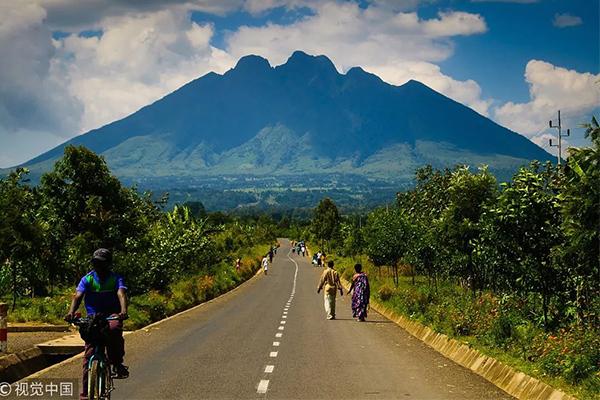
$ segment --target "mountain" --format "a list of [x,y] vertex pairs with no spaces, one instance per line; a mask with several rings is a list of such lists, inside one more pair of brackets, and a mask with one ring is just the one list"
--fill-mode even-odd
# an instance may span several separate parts
[[401,86],[391,85],[356,66],[343,75],[326,56],[311,56],[296,50],[285,64],[272,68],[264,58],[252,55],[241,58],[235,67],[224,74],[208,73],[127,117],[81,135],[25,163],[36,174],[48,170],[67,144],[83,145],[103,155],[116,175],[127,180],[141,182],[175,177],[180,181],[224,176],[239,177],[297,176],[307,174],[344,174],[392,182],[409,182],[416,167],[428,163],[440,168],[462,162],[473,165],[489,164],[491,170],[503,177],[510,177],[516,168],[532,159],[551,160],[551,155],[524,137],[497,124],[465,106],[448,98],[419,82],[412,80]]

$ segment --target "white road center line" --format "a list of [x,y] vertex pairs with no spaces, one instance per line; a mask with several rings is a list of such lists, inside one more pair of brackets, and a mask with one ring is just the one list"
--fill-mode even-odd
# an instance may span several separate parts
[[[297,262],[290,257],[291,249],[287,256],[295,265],[295,271],[293,285],[290,297],[284,308],[282,319],[278,328],[279,331],[283,331],[286,327],[282,326],[286,324],[285,318],[287,319],[288,310],[293,299],[294,298],[297,280],[298,268]],[[257,393],[262,394],[266,394],[269,384],[269,380],[260,380],[257,390]],[[272,373],[274,369],[274,365],[266,365],[264,372],[267,373]],[[269,357],[274,358],[278,356],[278,352],[270,352]],[[274,341],[273,344],[274,347],[280,347],[280,341]],[[282,337],[283,333],[279,332],[274,335],[278,338]]]
[[267,389],[269,384],[269,380],[261,380],[259,383],[258,387],[257,392],[263,394],[267,392]]

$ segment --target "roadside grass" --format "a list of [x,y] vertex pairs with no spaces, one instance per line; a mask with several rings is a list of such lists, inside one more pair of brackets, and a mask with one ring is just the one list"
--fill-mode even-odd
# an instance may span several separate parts
[[[259,245],[236,253],[242,260],[241,268],[237,272],[234,263],[224,261],[199,274],[184,277],[170,285],[164,292],[154,291],[131,297],[128,311],[129,319],[125,321],[125,330],[138,329],[151,323],[167,317],[216,297],[232,289],[252,277],[260,267],[262,256],[268,251],[269,245]],[[55,288],[53,297],[35,298],[20,297],[17,301],[14,311],[9,309],[8,322],[20,322],[64,324],[63,316],[67,313],[75,288]],[[11,300],[6,297],[5,302],[11,304]],[[85,314],[83,304],[79,309]]]
[[129,311],[130,318],[125,322],[125,329],[138,329],[151,323],[175,314],[214,298],[236,287],[253,276],[260,267],[262,256],[268,251],[269,245],[261,245],[248,250],[240,254],[242,261],[241,269],[237,272],[234,264],[223,262],[213,267],[206,273],[191,276],[180,280],[169,286],[168,290],[164,292],[152,291],[146,294],[132,297],[130,302]]
[[439,281],[436,288],[429,284],[426,276],[416,276],[414,286],[410,276],[401,275],[398,287],[394,287],[391,272],[385,267],[377,268],[364,257],[351,258],[332,255],[336,268],[345,279],[350,281],[354,273],[354,264],[359,261],[370,278],[371,296],[403,316],[420,322],[436,331],[463,342],[487,355],[497,359],[512,367],[580,399],[600,399],[600,332],[587,328],[573,326],[559,328],[547,333],[529,318],[533,313],[533,306],[511,297],[498,297],[488,292],[478,293],[474,298],[470,291],[455,284]]

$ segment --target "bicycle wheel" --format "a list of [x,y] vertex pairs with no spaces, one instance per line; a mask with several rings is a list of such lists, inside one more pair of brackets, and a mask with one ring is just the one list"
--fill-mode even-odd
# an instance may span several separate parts
[[88,371],[88,396],[89,400],[99,400],[101,392],[100,389],[100,377],[99,375],[100,369],[98,360],[93,360]]
[[111,376],[110,365],[102,363],[101,366],[101,370],[99,374],[100,379],[99,390],[101,400],[110,400],[112,387],[112,380]]

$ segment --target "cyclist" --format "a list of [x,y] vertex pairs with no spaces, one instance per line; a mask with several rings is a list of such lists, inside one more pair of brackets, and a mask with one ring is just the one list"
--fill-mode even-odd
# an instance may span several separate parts
[[[93,269],[81,279],[77,287],[68,313],[64,319],[68,321],[72,320],[83,299],[85,299],[85,306],[88,316],[100,313],[109,316],[118,316],[120,319],[108,321],[109,327],[107,338],[107,354],[113,367],[114,378],[123,379],[129,376],[128,368],[122,364],[125,352],[124,345],[122,319],[127,318],[127,311],[128,303],[125,284],[122,277],[111,271],[112,255],[108,249],[100,248],[94,252],[91,261]],[[94,354],[94,346],[86,341],[83,365],[83,377],[81,399],[87,399],[88,364],[89,358]]]

